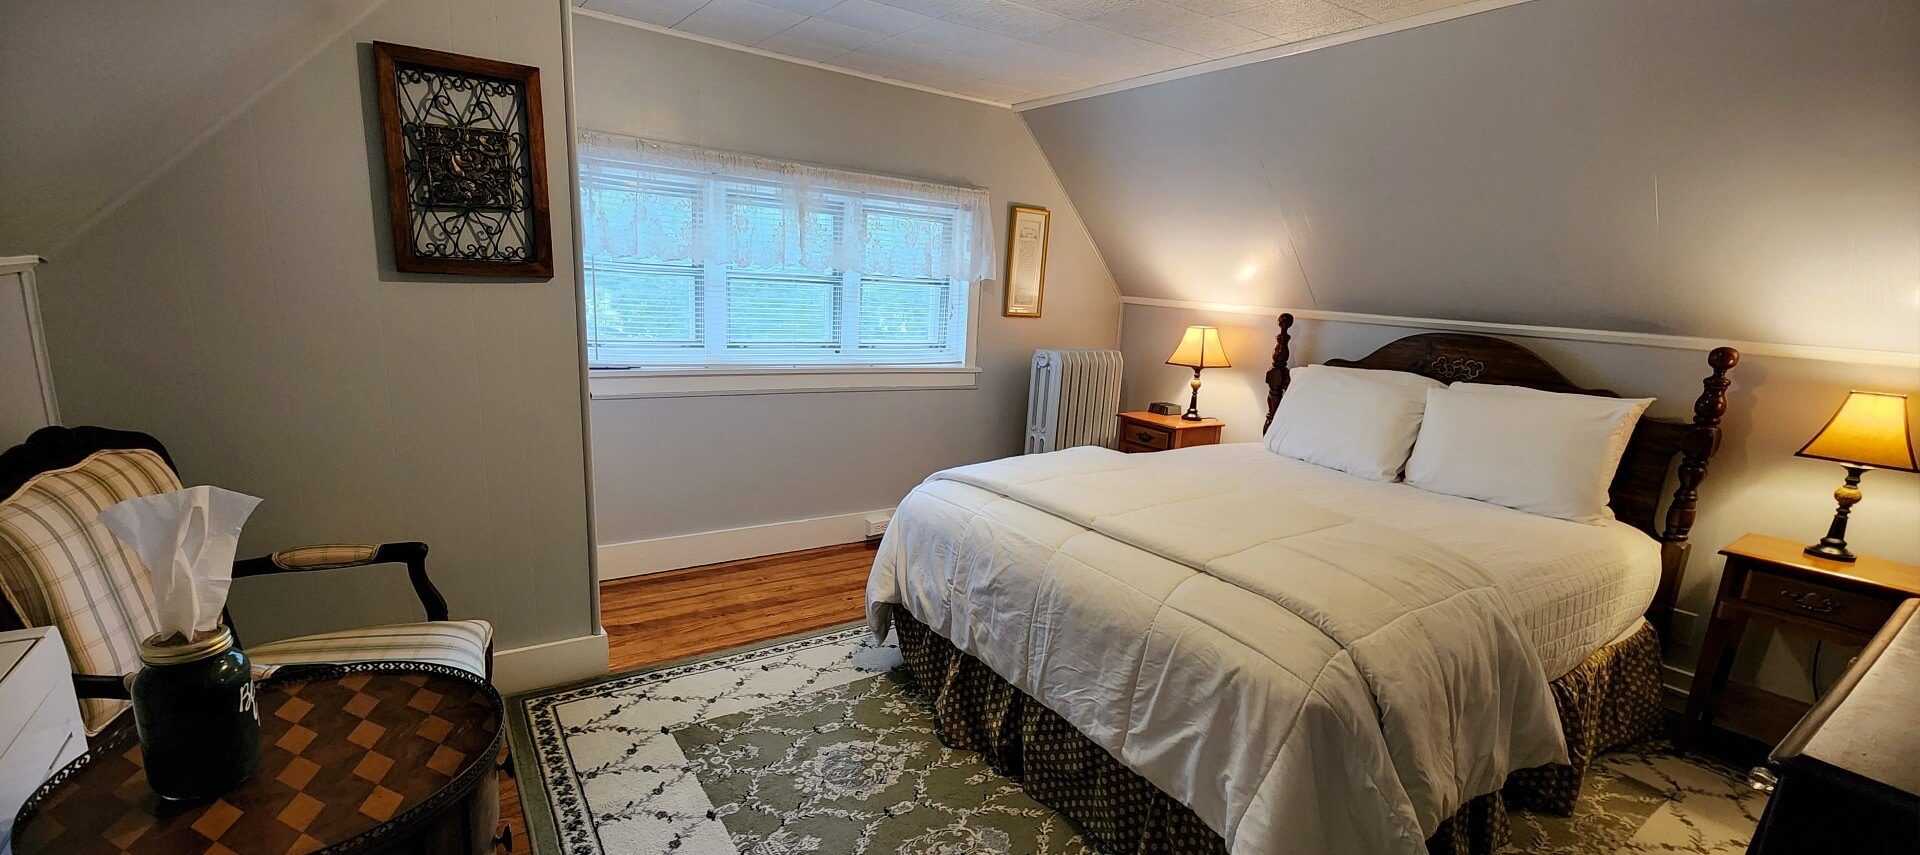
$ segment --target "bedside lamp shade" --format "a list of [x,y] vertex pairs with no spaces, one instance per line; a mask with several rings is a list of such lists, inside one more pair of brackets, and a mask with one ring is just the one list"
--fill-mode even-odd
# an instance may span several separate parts
[[1176,350],[1165,363],[1198,369],[1231,367],[1220,340],[1218,331],[1215,327],[1195,325],[1188,327]]
[[1188,327],[1174,353],[1166,360],[1167,364],[1193,368],[1194,375],[1190,383],[1191,391],[1189,405],[1181,419],[1196,421],[1201,419],[1197,409],[1197,393],[1200,386],[1200,373],[1205,368],[1219,368],[1230,367],[1216,327],[1195,325]]
[[1797,455],[1858,466],[1914,472],[1918,470],[1910,439],[1906,396],[1884,393],[1852,391],[1837,412],[1822,429]]
[[1852,391],[1832,418],[1796,456],[1839,462],[1847,472],[1843,485],[1834,495],[1838,508],[1826,536],[1805,550],[1806,554],[1834,561],[1851,562],[1855,558],[1846,545],[1845,534],[1852,507],[1861,500],[1860,481],[1867,469],[1883,469],[1910,472],[1918,471],[1909,433],[1906,395]]

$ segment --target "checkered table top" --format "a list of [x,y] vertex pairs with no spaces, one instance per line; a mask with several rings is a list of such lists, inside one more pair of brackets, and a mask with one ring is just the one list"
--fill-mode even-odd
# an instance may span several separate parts
[[353,849],[458,801],[480,780],[481,764],[494,762],[500,748],[502,702],[488,685],[448,668],[397,663],[287,669],[259,685],[262,734],[260,767],[247,783],[210,802],[185,805],[162,802],[148,787],[134,728],[126,720],[96,740],[96,747],[45,785],[21,813],[13,843],[16,855],[257,855],[303,855],[342,845]]

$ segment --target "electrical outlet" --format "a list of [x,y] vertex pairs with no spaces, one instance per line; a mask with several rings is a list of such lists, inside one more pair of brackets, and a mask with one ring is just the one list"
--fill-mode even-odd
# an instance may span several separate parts
[[891,519],[892,513],[870,515],[865,518],[866,528],[866,537],[871,538],[877,538],[883,536]]

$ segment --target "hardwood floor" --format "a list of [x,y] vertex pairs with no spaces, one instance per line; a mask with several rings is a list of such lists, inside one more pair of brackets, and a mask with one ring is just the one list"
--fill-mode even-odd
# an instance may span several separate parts
[[[612,581],[601,585],[602,622],[608,634],[612,672],[624,671],[857,620],[864,616],[864,593],[875,550],[874,544],[856,543],[755,558]],[[514,781],[503,775],[500,780],[500,819],[511,828],[515,853],[530,852],[521,804]]]
[[622,671],[860,619],[864,614],[864,592],[875,549],[861,542],[613,581],[602,585],[602,620],[609,637],[612,671]]

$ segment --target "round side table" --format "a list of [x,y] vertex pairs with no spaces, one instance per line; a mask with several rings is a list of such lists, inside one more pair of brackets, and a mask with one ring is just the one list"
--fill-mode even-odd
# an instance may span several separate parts
[[395,852],[472,855],[491,850],[498,818],[497,760],[504,735],[501,698],[487,682],[457,669],[421,663],[381,663],[284,667],[257,687],[262,732],[261,765],[248,782],[211,801],[187,804],[163,802],[148,788],[136,733],[127,716],[99,737],[90,751],[49,779],[23,806],[13,829],[15,855],[240,855]]

